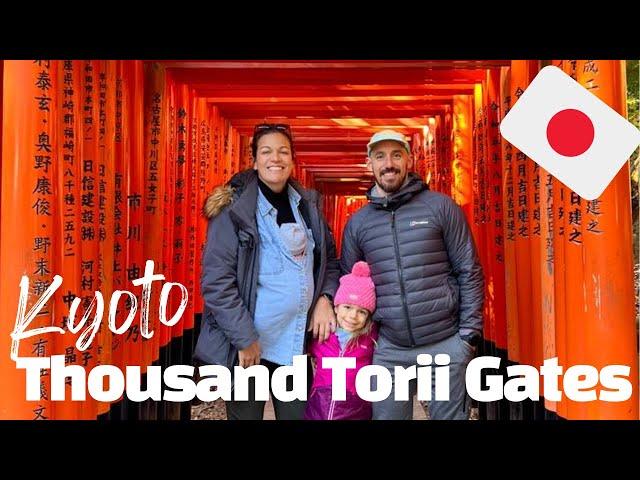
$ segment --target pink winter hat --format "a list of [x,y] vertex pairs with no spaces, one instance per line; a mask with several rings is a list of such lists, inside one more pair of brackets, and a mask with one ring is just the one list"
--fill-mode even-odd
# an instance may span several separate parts
[[363,261],[359,261],[354,264],[350,274],[343,275],[340,279],[340,285],[336,293],[334,300],[334,305],[347,304],[356,305],[371,312],[375,311],[376,301],[375,286],[371,278],[369,265]]

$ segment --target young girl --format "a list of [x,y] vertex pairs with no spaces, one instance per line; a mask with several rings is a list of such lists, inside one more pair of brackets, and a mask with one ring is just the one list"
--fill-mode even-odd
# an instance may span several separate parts
[[[334,301],[338,327],[325,342],[321,343],[314,339],[311,345],[310,352],[316,362],[316,373],[305,411],[305,419],[316,420],[371,420],[371,404],[357,396],[355,385],[356,374],[363,366],[371,364],[377,332],[377,328],[371,317],[376,305],[375,287],[371,278],[368,263],[360,261],[353,265],[351,274],[340,277],[340,285],[336,293]],[[356,357],[356,369],[346,369],[346,401],[336,401],[332,400],[332,371],[328,368],[322,368],[323,357]]]

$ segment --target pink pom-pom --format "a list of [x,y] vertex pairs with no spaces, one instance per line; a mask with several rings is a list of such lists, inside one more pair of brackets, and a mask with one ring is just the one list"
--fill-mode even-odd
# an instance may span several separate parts
[[362,277],[366,277],[370,276],[370,269],[369,265],[365,262],[364,261],[360,261],[355,263],[352,269],[352,274],[358,276]]

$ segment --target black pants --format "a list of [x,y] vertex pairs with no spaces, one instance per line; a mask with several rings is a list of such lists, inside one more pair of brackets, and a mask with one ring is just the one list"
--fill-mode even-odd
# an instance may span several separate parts
[[[226,402],[227,420],[262,420],[264,415],[264,409],[267,401],[255,401],[255,378],[249,378],[249,400],[243,401],[238,401],[234,400]],[[274,372],[280,365],[274,363],[266,360],[261,360],[260,364],[267,367],[269,371],[269,381],[271,397],[274,406],[275,414],[277,420],[302,420],[304,416],[304,412],[306,405],[306,401],[295,400],[288,402],[284,402],[277,399],[273,394],[271,387],[271,379]],[[313,373],[310,358],[308,356],[307,371],[307,393],[309,392],[313,378]],[[290,391],[293,387],[293,377],[288,375],[286,387]]]

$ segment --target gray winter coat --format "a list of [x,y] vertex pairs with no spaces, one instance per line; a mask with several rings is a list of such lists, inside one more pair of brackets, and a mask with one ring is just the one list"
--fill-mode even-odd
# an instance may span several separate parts
[[[201,284],[204,306],[201,329],[194,355],[198,361],[208,364],[222,365],[230,368],[237,363],[237,351],[250,345],[259,338],[253,323],[253,314],[255,310],[259,259],[259,235],[255,218],[258,193],[257,173],[252,169],[236,174],[225,187],[219,187],[208,199],[204,212],[210,217],[206,244],[203,256]],[[307,321],[309,325],[311,313],[320,295],[324,294],[335,295],[340,274],[333,237],[319,209],[319,194],[315,191],[306,189],[291,178],[289,182],[301,196],[300,211],[306,223],[311,229],[315,243],[314,254],[314,281],[316,286]]]
[[373,318],[381,323],[380,334],[396,345],[410,347],[429,344],[451,336],[460,330],[482,332],[483,290],[483,274],[472,236],[462,209],[448,196],[430,191],[417,175],[411,173],[409,182],[397,192],[385,198],[374,197],[368,192],[369,203],[353,215],[346,226],[343,236],[341,266],[343,272],[349,272],[356,261],[365,260],[370,266],[377,296],[377,308]]

